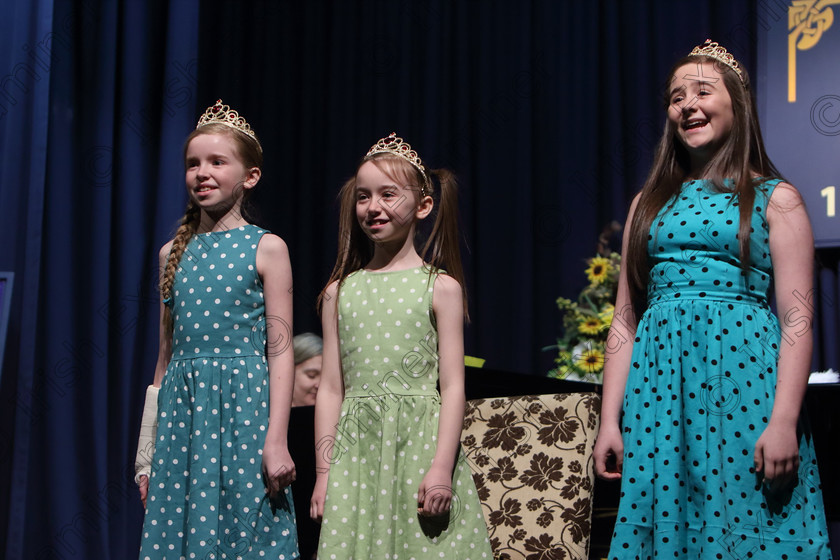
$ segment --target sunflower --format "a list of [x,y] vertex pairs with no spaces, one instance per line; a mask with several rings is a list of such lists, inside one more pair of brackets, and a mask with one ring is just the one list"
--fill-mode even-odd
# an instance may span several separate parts
[[594,336],[599,334],[604,327],[604,323],[597,317],[593,317],[584,317],[584,320],[578,325],[578,329],[581,333]]
[[594,284],[600,284],[604,282],[613,268],[609,259],[601,256],[597,256],[592,258],[586,272],[589,281]]
[[585,260],[585,273],[588,279],[588,283],[575,299],[560,297],[556,299],[556,304],[562,315],[562,336],[557,339],[557,344],[543,349],[558,351],[553,368],[549,371],[548,375],[555,378],[598,383],[602,383],[602,375],[605,358],[605,347],[610,326],[616,313],[615,300],[621,265],[621,256],[614,252],[608,254],[599,246],[599,253],[593,257]]
[[602,351],[597,348],[589,346],[590,347],[584,347],[580,353],[576,355],[576,360],[575,365],[587,374],[591,374],[600,373],[603,368],[604,362],[604,355]]

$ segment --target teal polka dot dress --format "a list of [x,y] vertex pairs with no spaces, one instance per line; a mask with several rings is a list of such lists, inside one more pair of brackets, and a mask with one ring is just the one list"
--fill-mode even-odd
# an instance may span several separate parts
[[719,192],[707,181],[689,181],[655,219],[649,237],[650,282],[648,288],[648,307],[638,323],[623,405],[624,457],[620,503],[609,558],[619,560],[637,559],[814,560],[830,558],[819,477],[813,447],[808,436],[800,433],[800,466],[796,484],[776,492],[765,486],[756,475],[753,460],[756,441],[768,424],[774,404],[779,349],[783,343],[778,321],[768,303],[773,274],[766,212],[769,199],[779,181],[773,179],[757,190],[752,213],[751,254],[748,272],[742,272],[738,239],[739,205],[731,193]]
[[269,417],[269,385],[265,347],[265,308],[261,281],[256,270],[256,248],[265,231],[250,225],[229,231],[198,234],[191,239],[181,259],[172,290],[171,307],[174,328],[171,360],[160,388],[158,429],[141,543],[140,560],[296,559],[298,555],[295,519],[289,487],[278,500],[268,500],[261,477],[261,458]]
[[469,466],[460,454],[453,477],[453,504],[449,515],[429,519],[417,515],[417,492],[435,454],[441,400],[437,389],[438,371],[438,338],[431,306],[435,277],[424,267],[387,273],[359,270],[346,277],[339,290],[337,306],[340,347],[345,393],[331,461],[319,546],[318,560],[452,559],[462,560],[493,559],[487,530]]

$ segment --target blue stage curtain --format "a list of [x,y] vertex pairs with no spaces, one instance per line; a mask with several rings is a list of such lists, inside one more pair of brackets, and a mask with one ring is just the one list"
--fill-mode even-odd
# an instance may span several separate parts
[[129,558],[137,552],[142,511],[133,478],[133,465],[144,387],[151,382],[156,355],[158,324],[156,281],[157,242],[168,237],[184,207],[182,142],[195,123],[199,1],[51,2],[14,0],[11,16],[2,18],[3,70],[11,69],[12,81],[2,83],[2,224],[4,247],[0,269],[16,271],[16,288],[3,379],[3,425],[15,427],[2,432],[10,492],[3,505],[6,558]]
[[3,389],[0,410],[0,520],[2,529],[0,545],[17,541],[7,558],[22,557],[19,544],[24,528],[25,503],[32,473],[27,469],[26,458],[33,443],[30,439],[33,400],[32,389],[39,361],[37,320],[42,258],[41,248],[47,154],[50,81],[50,55],[52,43],[53,11],[51,0],[32,1],[16,0],[5,4],[4,15],[0,20],[0,63],[4,74],[0,84],[0,159],[0,234],[3,238],[0,253],[0,270],[13,271],[17,280],[11,306],[4,361],[0,385]]

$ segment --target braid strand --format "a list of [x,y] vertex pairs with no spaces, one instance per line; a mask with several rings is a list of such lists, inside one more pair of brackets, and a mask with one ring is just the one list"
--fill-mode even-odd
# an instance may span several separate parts
[[173,244],[170,252],[168,256],[166,266],[161,280],[160,291],[163,299],[166,300],[170,298],[175,275],[178,265],[187,245],[195,233],[198,227],[200,218],[200,211],[199,207],[190,202],[177,230],[173,240]]

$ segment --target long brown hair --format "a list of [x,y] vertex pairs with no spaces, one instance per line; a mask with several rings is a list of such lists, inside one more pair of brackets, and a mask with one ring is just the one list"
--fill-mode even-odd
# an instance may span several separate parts
[[[419,226],[416,231],[414,242],[420,256],[430,269],[430,278],[442,268],[461,285],[463,296],[464,317],[468,320],[467,296],[460,254],[457,217],[457,183],[454,174],[446,169],[426,170],[429,181],[425,183],[420,171],[401,157],[386,153],[377,153],[362,159],[356,171],[365,163],[370,161],[396,183],[409,186],[412,192],[432,196],[434,203],[432,227],[426,236]],[[364,267],[373,258],[375,245],[365,234],[358,223],[355,213],[356,197],[356,174],[342,185],[339,195],[340,209],[338,236],[338,256],[327,285],[336,281],[340,285],[349,274]],[[320,313],[326,294],[326,286],[318,296],[317,306]],[[426,185],[422,193],[420,185]],[[435,189],[435,181],[440,189]]]
[[[170,301],[172,288],[179,263],[187,246],[199,227],[201,214],[200,209],[194,202],[190,200],[173,238],[173,243],[163,271],[161,275],[160,288],[161,297],[166,304]],[[250,169],[254,167],[261,168],[263,163],[262,149],[258,140],[224,124],[212,123],[197,128],[187,137],[183,149],[184,161],[186,169],[186,154],[190,143],[195,137],[205,134],[222,134],[228,136],[234,141],[235,151],[245,167]],[[164,305],[164,322],[168,335],[171,335],[172,321],[170,306]],[[243,206],[246,198],[250,193],[250,189],[245,189],[243,196]]]
[[[760,131],[754,94],[751,88],[749,74],[742,68],[743,81],[727,66],[710,57],[694,55],[681,58],[672,66],[663,94],[663,104],[666,111],[670,110],[670,86],[678,68],[686,64],[710,62],[715,64],[715,69],[722,74],[724,84],[730,96],[734,116],[732,128],[727,138],[703,169],[701,176],[710,180],[718,190],[732,192],[739,205],[739,244],[741,264],[745,271],[749,266],[751,218],[756,187],[765,179],[782,177],[767,155]],[[638,317],[646,306],[646,291],[649,278],[648,243],[651,227],[656,216],[679,192],[682,184],[691,171],[689,154],[677,137],[675,123],[666,117],[663,133],[656,149],[653,165],[644,185],[633,218],[628,240],[628,254],[625,260],[632,303]],[[735,185],[729,188],[724,182],[730,178]]]

